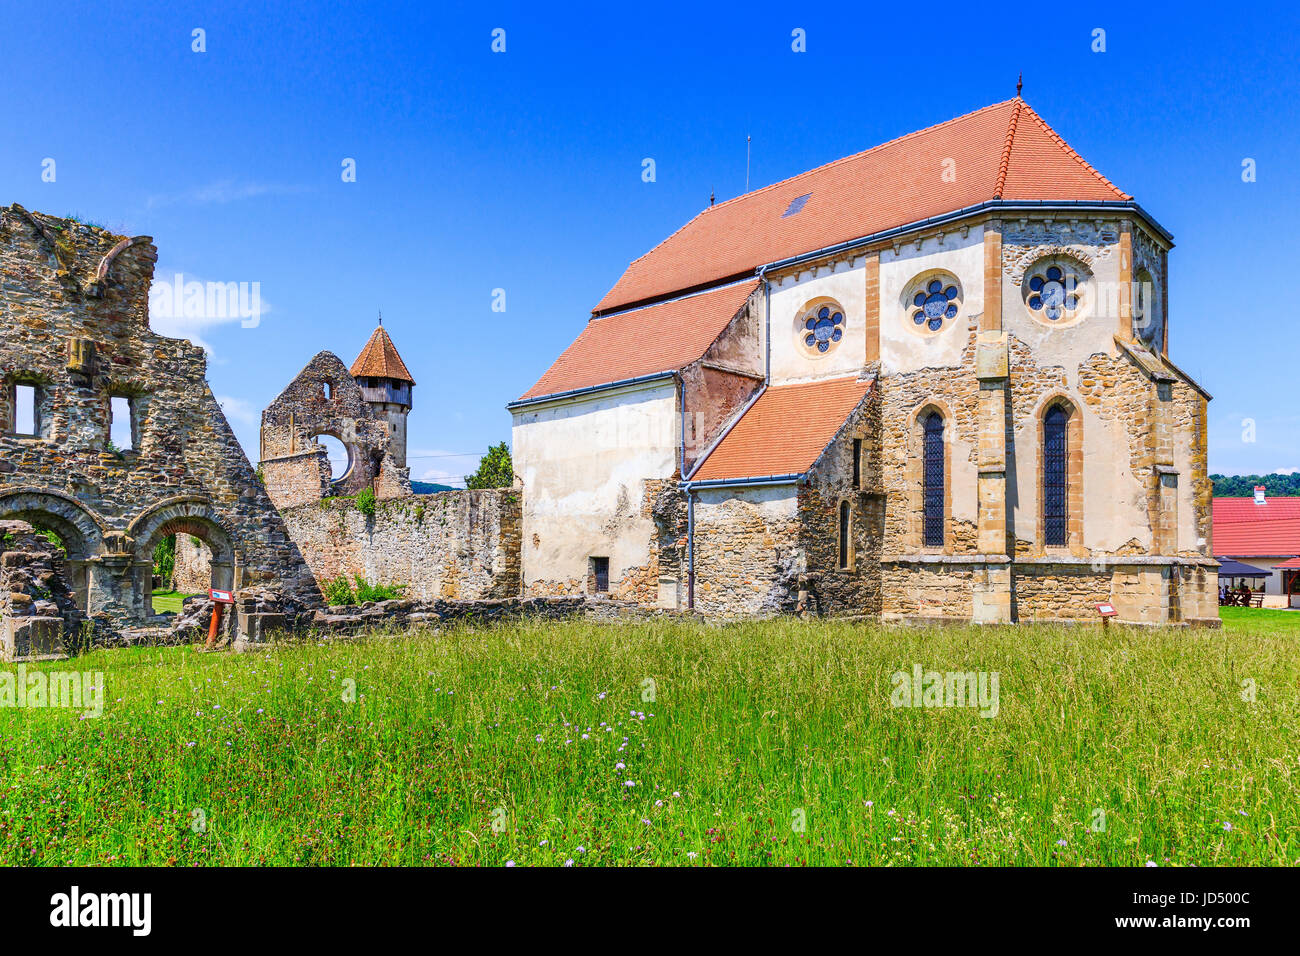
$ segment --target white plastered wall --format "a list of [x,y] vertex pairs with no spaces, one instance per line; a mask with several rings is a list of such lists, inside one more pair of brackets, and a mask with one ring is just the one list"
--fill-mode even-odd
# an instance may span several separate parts
[[[959,231],[945,234],[941,243],[938,237],[925,238],[918,249],[915,242],[902,243],[897,251],[886,249],[880,253],[880,328],[882,373],[888,374],[961,365],[961,353],[969,343],[969,326],[984,310],[983,273],[983,228],[975,225],[964,238]],[[943,328],[936,333],[918,331],[911,317],[914,307],[904,298],[916,279],[939,271],[948,273],[957,278],[961,292],[961,303],[957,317],[945,321]]]
[[[861,256],[815,267],[807,266],[770,278],[771,380],[772,385],[823,378],[847,376],[861,370],[865,363],[865,284],[863,260]],[[813,357],[800,347],[796,326],[809,304],[822,299],[834,300],[843,308],[845,319],[843,337],[826,353]]]
[[515,410],[512,437],[514,467],[523,482],[522,568],[526,595],[540,582],[586,582],[590,556],[604,556],[610,559],[610,585],[613,592],[627,569],[647,566],[655,525],[641,513],[645,479],[671,477],[677,466],[680,426],[675,382],[666,379],[636,387],[606,390],[566,401],[529,406]]

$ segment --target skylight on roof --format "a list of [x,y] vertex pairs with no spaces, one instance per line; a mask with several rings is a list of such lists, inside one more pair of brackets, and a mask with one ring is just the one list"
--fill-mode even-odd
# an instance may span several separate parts
[[792,200],[782,216],[784,218],[792,216],[801,211],[810,197],[811,193],[797,197]]

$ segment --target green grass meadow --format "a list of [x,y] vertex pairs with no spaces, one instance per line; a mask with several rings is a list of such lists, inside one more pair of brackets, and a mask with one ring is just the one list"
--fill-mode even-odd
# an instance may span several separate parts
[[194,595],[186,593],[162,589],[152,591],[152,605],[155,613],[166,613],[179,614],[182,610],[182,606],[185,599]]
[[[787,619],[716,626],[664,619],[625,625],[529,622],[419,634],[283,644],[245,654],[167,647],[104,651],[29,668],[104,672],[103,716],[68,709],[0,707],[0,850],[5,864],[282,865],[648,865],[1293,865],[1300,861],[1300,614],[1229,613],[1222,631],[1037,626],[930,629]],[[927,669],[999,673],[999,713],[988,719],[972,708],[893,708],[891,673]]]

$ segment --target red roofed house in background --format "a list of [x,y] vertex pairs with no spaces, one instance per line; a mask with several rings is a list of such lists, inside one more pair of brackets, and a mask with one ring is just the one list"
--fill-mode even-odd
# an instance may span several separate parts
[[1261,580],[1252,580],[1245,582],[1256,590],[1263,584],[1265,607],[1300,607],[1300,497],[1267,497],[1265,486],[1256,486],[1254,497],[1217,497],[1213,499],[1213,543],[1216,556],[1233,559],[1264,570],[1272,570],[1272,575]]
[[512,405],[514,466],[523,483],[522,573],[525,594],[600,593],[646,605],[737,616],[798,610],[879,618],[997,622],[1095,617],[1097,603],[1113,603],[1122,621],[1218,623],[1206,456],[1206,393],[1168,359],[1167,299],[1169,235],[1131,198],[1089,165],[1018,96],[710,207],[626,268],[568,350]]

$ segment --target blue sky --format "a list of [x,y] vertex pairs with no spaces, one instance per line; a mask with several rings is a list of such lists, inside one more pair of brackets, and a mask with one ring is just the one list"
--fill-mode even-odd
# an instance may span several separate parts
[[[1016,73],[1024,71],[1026,98],[1084,157],[1137,199],[1175,236],[1170,287],[1172,358],[1216,396],[1211,406],[1211,471],[1241,473],[1300,468],[1300,406],[1295,402],[1300,333],[1291,287],[1296,274],[1300,77],[1296,64],[1297,14],[1281,6],[1239,4],[1168,11],[1149,4],[1058,4],[1026,9],[970,4],[816,6],[750,3],[724,8],[656,3],[553,10],[512,5],[181,3],[18,4],[6,0],[6,113],[0,162],[0,200],[156,238],[159,277],[259,283],[265,314],[253,329],[236,322],[170,326],[211,348],[209,381],[254,459],[259,412],[321,348],[352,361],[373,328],[378,309],[418,383],[409,427],[412,476],[433,480],[470,471],[487,445],[510,437],[506,403],[526,390],[579,331],[591,308],[627,265],[708,204],[745,191],[745,136],[752,136],[751,187],[757,187],[1013,95]],[[794,28],[806,30],[807,53],[790,50]],[[1256,160],[1257,182],[1241,181],[1244,158]],[[490,50],[495,28],[506,30],[506,53]],[[656,159],[656,182],[640,179],[645,157]],[[193,29],[205,30],[206,53],[191,51]],[[343,159],[356,161],[356,182],[341,181]],[[40,178],[45,158],[56,160],[55,182]],[[1096,28],[1105,29],[1106,52],[1091,51]],[[505,289],[505,312],[492,311],[494,289]],[[1243,441],[1245,419],[1254,421],[1254,441]]]

